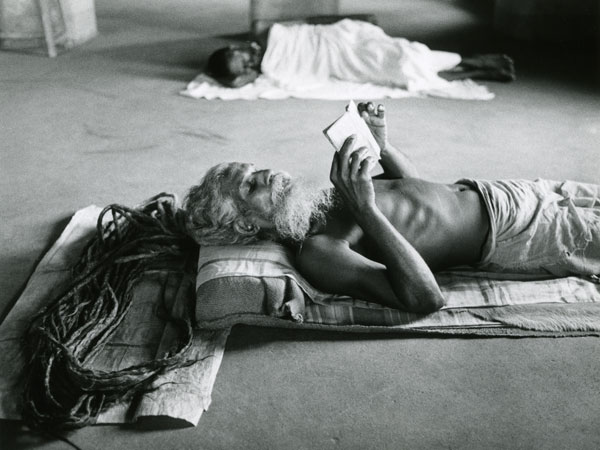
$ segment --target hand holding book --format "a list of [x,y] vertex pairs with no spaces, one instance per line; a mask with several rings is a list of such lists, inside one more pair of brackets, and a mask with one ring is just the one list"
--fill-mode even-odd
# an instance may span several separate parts
[[356,135],[355,144],[355,148],[366,147],[370,155],[379,160],[381,149],[369,128],[359,113],[356,104],[351,100],[346,108],[346,112],[334,122],[322,131],[334,147],[338,152],[346,139],[352,135]]

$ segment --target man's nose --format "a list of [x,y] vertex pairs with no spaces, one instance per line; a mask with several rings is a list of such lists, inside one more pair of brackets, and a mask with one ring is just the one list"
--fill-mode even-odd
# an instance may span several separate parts
[[273,174],[272,170],[269,170],[267,169],[262,171],[263,173],[263,181],[265,185],[269,185]]

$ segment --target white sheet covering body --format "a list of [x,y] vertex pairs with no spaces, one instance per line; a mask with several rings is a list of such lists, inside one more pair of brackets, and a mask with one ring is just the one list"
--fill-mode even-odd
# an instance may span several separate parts
[[439,71],[451,69],[460,63],[462,57],[455,53],[433,51],[423,44],[389,36],[380,28],[370,23],[346,19],[331,25],[318,25],[298,24],[288,25],[274,24],[270,30],[267,48],[261,65],[262,73],[284,88],[311,88],[327,82],[332,79],[362,83],[369,82],[377,85],[404,88],[410,91],[425,91],[433,89],[442,89],[451,84],[437,75]]
[[194,79],[181,94],[189,97],[198,98],[231,100],[236,99],[283,99],[288,97],[334,100],[348,100],[354,98],[367,98],[371,99],[413,97],[425,95],[469,100],[490,100],[495,97],[486,87],[469,80],[446,81],[438,75],[439,71],[454,68],[461,60],[460,54],[431,50],[423,44],[389,36],[380,28],[370,23],[346,19],[331,25],[275,24],[270,29],[267,47],[261,66],[262,75],[253,82],[240,88],[226,88],[203,73]]

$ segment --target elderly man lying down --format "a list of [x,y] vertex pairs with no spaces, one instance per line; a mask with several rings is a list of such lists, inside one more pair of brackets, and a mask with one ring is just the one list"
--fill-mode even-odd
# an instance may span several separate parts
[[312,191],[285,172],[259,169],[250,164],[224,163],[209,169],[200,184],[189,189],[185,205],[189,231],[199,244],[249,243],[261,239],[269,239],[293,246],[296,251],[298,269],[315,287],[330,293],[346,295],[412,312],[431,312],[444,306],[444,300],[432,272],[457,266],[469,265],[483,271],[550,274],[558,277],[570,275],[597,277],[600,272],[600,186],[569,181],[523,180],[490,181],[462,179],[453,184],[438,184],[420,179],[416,169],[406,156],[388,142],[384,107],[361,103],[358,108],[381,149],[382,175],[372,179],[370,173],[376,161],[364,148],[354,148],[353,136],[347,139],[340,151],[334,154],[330,174],[334,189]]
[[484,55],[463,59],[459,54],[440,51],[433,51],[423,44],[389,36],[380,28],[367,22],[345,19],[334,24],[324,25],[314,25],[302,23],[274,24],[260,45],[256,43],[231,46],[217,50],[210,56],[206,69],[207,73],[224,85],[231,87],[240,87],[252,82],[262,73],[282,87],[311,87],[332,79],[402,88],[412,91],[423,91],[446,87],[447,81],[470,78],[509,81],[515,78],[513,61],[505,55]]

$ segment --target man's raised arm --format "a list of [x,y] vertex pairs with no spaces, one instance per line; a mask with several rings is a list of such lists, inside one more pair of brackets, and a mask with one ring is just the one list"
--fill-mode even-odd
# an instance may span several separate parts
[[344,144],[341,150],[334,155],[331,171],[331,180],[347,206],[362,229],[376,244],[385,265],[376,263],[353,251],[345,241],[325,236],[318,236],[310,238],[299,259],[300,269],[315,286],[333,293],[349,295],[407,311],[425,313],[440,309],[444,304],[444,300],[433,274],[418,252],[411,245],[392,225],[376,205],[373,183],[370,176],[370,171],[375,162],[364,147],[352,152],[354,138],[350,137]]
[[410,177],[418,177],[418,172],[416,168],[409,158],[389,143],[387,135],[387,128],[384,105],[379,104],[376,109],[371,101],[367,103],[359,103],[357,106],[359,113],[371,131],[381,150],[381,158],[380,163],[384,171],[383,177],[388,179]]

